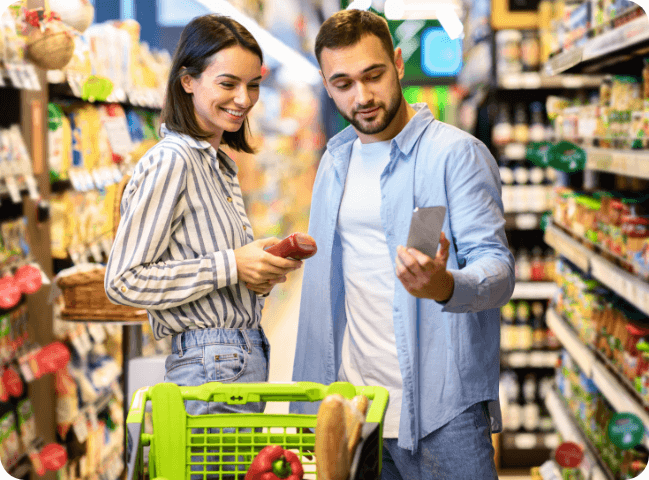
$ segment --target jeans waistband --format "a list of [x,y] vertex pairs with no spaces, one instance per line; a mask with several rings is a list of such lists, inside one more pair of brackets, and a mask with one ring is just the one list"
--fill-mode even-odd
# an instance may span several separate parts
[[260,325],[260,329],[229,329],[223,328],[201,329],[187,330],[173,336],[171,344],[173,354],[179,354],[181,357],[188,348],[207,345],[239,345],[245,347],[249,351],[253,345],[263,345],[269,343]]

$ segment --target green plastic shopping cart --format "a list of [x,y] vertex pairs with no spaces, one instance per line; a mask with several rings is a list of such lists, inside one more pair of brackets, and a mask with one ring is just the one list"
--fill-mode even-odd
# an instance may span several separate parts
[[[346,382],[338,382],[328,385],[309,382],[300,382],[288,384],[260,383],[228,383],[211,382],[197,387],[180,387],[171,383],[162,383],[135,391],[127,419],[128,451],[128,480],[145,478],[144,446],[149,446],[148,467],[148,478],[160,480],[209,480],[242,479],[257,454],[267,445],[278,444],[296,453],[302,462],[306,478],[316,478],[314,446],[317,416],[296,414],[212,414],[195,416],[186,414],[184,400],[222,402],[232,405],[254,402],[316,402],[335,392],[350,400],[356,395],[365,395],[370,401],[366,421],[352,464],[350,479],[378,480],[380,476],[382,448],[382,425],[388,401],[388,391],[382,387],[356,387]],[[143,423],[147,401],[151,401],[153,434],[143,432]]]

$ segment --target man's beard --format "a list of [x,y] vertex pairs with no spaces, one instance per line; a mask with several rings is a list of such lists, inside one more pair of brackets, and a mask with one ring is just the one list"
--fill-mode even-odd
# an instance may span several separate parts
[[386,114],[383,121],[375,125],[368,126],[364,125],[363,120],[357,120],[354,115],[349,116],[336,105],[337,108],[342,117],[348,122],[357,130],[366,135],[373,135],[381,132],[387,128],[395,117],[400,107],[402,97],[400,94],[400,90],[398,90],[391,98],[387,109],[385,109],[383,105],[375,104],[366,105],[356,109],[356,111],[363,110],[368,110],[373,108],[380,107],[376,114],[377,116],[381,114],[381,109],[385,110]]

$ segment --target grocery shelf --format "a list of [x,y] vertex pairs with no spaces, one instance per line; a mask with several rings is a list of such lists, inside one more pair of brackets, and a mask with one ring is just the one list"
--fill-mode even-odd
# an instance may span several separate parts
[[585,148],[587,156],[586,165],[586,169],[616,174],[645,179],[649,179],[649,153],[645,151],[625,150],[616,150],[601,148]]
[[557,433],[538,433],[528,432],[520,433],[508,432],[506,431],[501,433],[502,437],[503,448],[519,450],[544,449],[548,449],[551,450],[557,447],[559,443]]
[[550,350],[531,350],[529,351],[501,351],[501,361],[505,366],[513,368],[554,368],[559,357],[559,352]]
[[603,395],[617,412],[628,412],[637,415],[642,421],[645,426],[645,436],[643,440],[643,445],[649,448],[649,414],[645,408],[645,403],[629,390],[629,386],[618,375],[611,372],[606,364],[588,347],[583,343],[565,319],[552,309],[549,309],[546,315],[546,322],[569,353],[573,360],[577,363],[584,374],[592,380]]
[[645,14],[623,25],[589,40],[583,45],[558,54],[549,59],[545,66],[546,75],[554,75],[569,71],[580,71],[587,65],[610,63],[611,57],[617,54],[647,46],[649,42],[649,20]]
[[540,229],[540,225],[542,214],[538,213],[527,212],[527,213],[504,213],[505,223],[505,228],[512,230],[533,230]]
[[602,76],[567,75],[557,75],[551,76],[542,74],[538,72],[524,72],[522,73],[513,73],[501,75],[498,79],[498,85],[501,89],[510,90],[561,89],[595,88],[599,87],[603,78]]
[[638,277],[629,273],[605,259],[553,225],[549,225],[546,230],[544,239],[546,243],[585,272],[589,273],[604,285],[629,302],[644,313],[649,315],[649,284]]
[[516,282],[513,294],[511,298],[514,299],[547,299],[553,296],[557,289],[557,284],[553,282]]
[[573,360],[577,363],[584,374],[592,379],[593,366],[596,362],[596,357],[592,350],[583,343],[568,323],[553,309],[548,309],[546,316],[546,324],[555,334],[558,339],[569,353]]
[[591,258],[597,254],[588,249],[579,242],[553,225],[548,225],[545,231],[544,241],[558,253],[564,256],[578,267],[585,272],[589,271]]
[[577,424],[574,418],[565,405],[559,393],[553,389],[549,389],[546,395],[545,403],[557,429],[565,441],[571,441],[583,447],[584,451],[584,457],[579,468],[584,476],[593,480],[611,480],[615,477],[606,471],[600,464],[599,456],[597,452],[592,446],[589,440]]

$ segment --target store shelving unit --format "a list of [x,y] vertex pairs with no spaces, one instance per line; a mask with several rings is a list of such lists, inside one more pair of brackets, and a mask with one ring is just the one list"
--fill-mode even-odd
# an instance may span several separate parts
[[606,360],[583,343],[565,319],[552,309],[548,309],[546,321],[548,325],[555,333],[558,338],[586,376],[592,379],[595,384],[611,405],[619,412],[629,412],[638,416],[645,426],[646,432],[643,445],[649,449],[649,436],[647,436],[649,424],[649,404],[640,397],[625,378],[614,370]]
[[614,476],[608,471],[607,467],[599,461],[599,455],[587,437],[577,424],[574,418],[567,408],[560,394],[552,388],[547,394],[545,400],[546,405],[560,433],[565,441],[572,441],[584,447],[584,457],[580,466],[578,467],[581,471],[585,478],[593,480],[613,480]]
[[586,169],[620,175],[628,176],[632,176],[636,178],[649,179],[649,155],[646,151],[606,149],[602,148],[587,147],[585,149],[587,156]]
[[583,45],[558,54],[552,57],[545,66],[545,74],[552,75],[567,72],[583,72],[587,73],[601,69],[627,59],[638,51],[646,48],[649,44],[649,19],[645,16],[641,16],[622,26],[600,35],[589,40]]
[[578,240],[555,225],[551,225],[547,229],[545,235],[545,241],[557,251],[585,272],[589,273],[596,279],[632,304],[644,313],[649,315],[649,284],[640,278],[627,272],[585,245],[585,241]]
[[527,90],[550,89],[568,89],[591,88],[598,88],[603,77],[597,76],[569,75],[559,75],[555,76],[545,75],[539,72],[521,72],[504,74],[498,77],[498,88],[505,90]]

